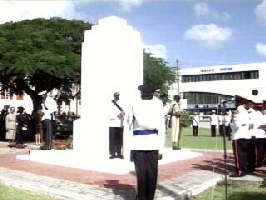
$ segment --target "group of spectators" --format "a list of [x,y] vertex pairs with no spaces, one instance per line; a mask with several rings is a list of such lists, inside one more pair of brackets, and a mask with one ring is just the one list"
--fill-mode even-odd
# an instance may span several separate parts
[[33,128],[33,120],[32,116],[27,113],[26,113],[24,108],[20,106],[20,107],[17,108],[17,113],[15,107],[10,107],[2,110],[1,113],[1,117],[0,124],[1,128],[0,130],[1,140],[5,140],[8,141],[8,146],[11,147],[23,148],[25,147],[24,142],[26,140],[30,138],[28,137],[32,134]]
[[42,95],[42,102],[40,106],[31,114],[26,113],[25,109],[21,106],[16,109],[15,107],[11,107],[3,109],[1,113],[0,126],[0,135],[2,140],[8,141],[8,145],[11,149],[11,147],[24,148],[25,146],[25,141],[35,139],[35,145],[42,147],[42,149],[49,150],[52,148],[52,140],[54,135],[55,119],[55,113],[57,110],[57,105],[55,101],[51,95]]

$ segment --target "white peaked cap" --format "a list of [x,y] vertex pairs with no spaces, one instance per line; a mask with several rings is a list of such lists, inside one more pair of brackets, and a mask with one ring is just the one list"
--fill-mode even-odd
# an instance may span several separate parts
[[43,92],[39,92],[38,95],[42,95],[46,94],[46,91],[41,91]]

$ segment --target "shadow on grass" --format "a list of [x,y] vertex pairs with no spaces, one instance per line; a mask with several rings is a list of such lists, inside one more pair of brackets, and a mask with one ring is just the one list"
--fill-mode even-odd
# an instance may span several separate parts
[[260,192],[252,192],[254,191],[250,192],[238,191],[232,194],[228,195],[228,200],[266,200],[266,196]]

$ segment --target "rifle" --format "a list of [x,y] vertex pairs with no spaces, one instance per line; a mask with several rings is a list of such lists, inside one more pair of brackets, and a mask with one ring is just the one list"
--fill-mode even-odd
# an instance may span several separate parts
[[125,116],[124,111],[120,106],[120,104],[119,106],[115,100],[112,100],[113,103],[121,112],[118,117],[121,121],[121,125],[123,126],[124,114]]
[[168,115],[170,115],[169,121],[168,124],[168,128],[171,128],[172,126],[172,121],[171,123],[173,114],[174,106],[177,104],[173,104],[171,109],[168,113]]

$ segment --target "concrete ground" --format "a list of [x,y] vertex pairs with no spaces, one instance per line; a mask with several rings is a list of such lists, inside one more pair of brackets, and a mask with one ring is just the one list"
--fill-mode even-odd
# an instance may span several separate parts
[[[35,192],[41,194],[45,194],[63,200],[124,200],[134,199],[136,192],[136,183],[134,171],[122,174],[108,173],[95,170],[81,169],[26,160],[17,159],[17,155],[28,155],[30,150],[37,148],[30,145],[23,149],[8,148],[6,142],[0,142],[0,183],[14,187]],[[228,173],[233,171],[233,163],[231,151],[228,153],[226,167],[223,158],[224,155],[222,151],[215,152],[207,151],[200,151],[201,156],[160,164],[159,169],[158,182],[155,199],[158,200],[183,200],[188,199],[191,195],[196,195],[208,188],[215,186],[218,181],[222,180],[225,174],[228,178]],[[236,182],[247,181],[261,183],[266,174],[266,168],[264,167],[258,169],[252,174],[239,178],[233,178]],[[91,160],[89,158],[84,157],[84,160]]]

